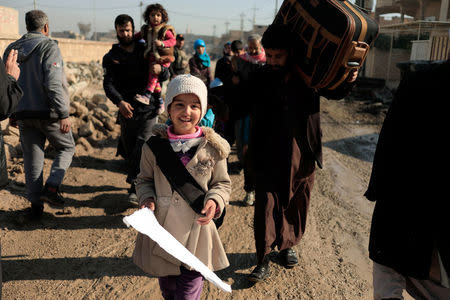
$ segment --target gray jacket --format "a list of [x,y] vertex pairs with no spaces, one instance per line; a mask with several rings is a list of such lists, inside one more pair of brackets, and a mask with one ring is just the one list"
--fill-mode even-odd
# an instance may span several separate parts
[[21,75],[18,81],[19,85],[25,93],[19,103],[14,116],[17,119],[63,119],[69,117],[69,97],[64,70],[62,57],[57,42],[53,40],[41,33],[35,32],[29,32],[16,41],[9,45],[5,51],[4,58],[6,58],[12,48],[19,51],[18,60],[19,66],[21,70]]

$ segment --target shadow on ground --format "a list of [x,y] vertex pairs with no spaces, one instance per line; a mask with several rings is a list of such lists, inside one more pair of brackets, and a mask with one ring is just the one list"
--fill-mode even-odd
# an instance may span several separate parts
[[56,211],[55,215],[49,213],[44,210],[44,213],[41,219],[37,221],[31,221],[25,218],[24,217],[25,210],[9,211],[0,210],[0,217],[1,229],[15,230],[20,231],[45,230],[74,230],[90,228],[95,229],[113,229],[126,228],[126,227],[122,220],[124,216],[119,214],[115,215],[85,216],[70,216],[70,208],[64,210]]
[[251,287],[255,284],[247,280],[249,274],[241,271],[241,270],[245,270],[255,265],[256,261],[256,257],[254,253],[227,253],[227,256],[230,263],[229,267],[223,270],[217,271],[216,274],[222,279],[226,281],[231,278],[233,281],[232,286],[231,284],[233,290],[237,290],[246,289]]
[[362,160],[369,162],[373,162],[373,158],[375,153],[376,145],[378,140],[378,136],[377,132],[372,134],[369,134],[358,136],[337,140],[326,142],[323,145],[343,154],[351,156],[356,158]]
[[125,160],[121,159],[113,159],[107,160],[90,156],[78,156],[73,158],[72,162],[71,167],[75,167],[91,169],[100,170],[107,170],[111,172],[121,173],[122,174],[126,174],[126,164]]
[[[38,259],[8,259],[2,258],[3,282],[25,280],[65,280],[88,279],[96,279],[105,276],[148,276],[132,262],[132,257],[119,257],[115,258],[109,257],[83,257],[79,258],[60,258]],[[23,270],[27,270],[25,273]]]

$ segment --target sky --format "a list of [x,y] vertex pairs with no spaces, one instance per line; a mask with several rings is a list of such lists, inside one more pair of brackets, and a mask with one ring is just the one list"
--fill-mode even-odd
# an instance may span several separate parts
[[[181,0],[159,0],[158,2],[169,12],[169,24],[175,27],[177,33],[184,33],[188,30],[195,34],[214,35],[219,36],[225,33],[227,27],[225,23],[229,22],[227,30],[240,30],[241,22],[241,14],[244,14],[244,30],[249,31],[252,27],[253,17],[257,25],[266,25],[271,23],[273,19],[276,5],[281,6],[283,0]],[[35,7],[47,13],[51,32],[69,30],[79,33],[77,23],[91,23],[91,31],[104,32],[114,29],[114,18],[121,13],[129,14],[134,19],[136,28],[140,28],[141,22],[141,1],[133,0],[0,0],[0,5],[14,8],[19,11],[19,34],[26,33],[24,18],[25,13]],[[146,6],[157,2],[143,0],[142,13]]]

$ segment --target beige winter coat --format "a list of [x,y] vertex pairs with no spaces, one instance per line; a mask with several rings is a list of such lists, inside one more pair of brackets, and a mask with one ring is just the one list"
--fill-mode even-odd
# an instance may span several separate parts
[[[154,155],[146,143],[144,144],[141,157],[140,172],[136,181],[137,195],[140,203],[152,196],[155,200],[155,216],[160,224],[191,252],[213,271],[219,270],[228,267],[229,263],[214,222],[201,226],[195,222],[201,216],[196,214],[188,204],[177,192],[173,192],[169,183],[156,163]],[[185,167],[206,192],[205,203],[209,199],[215,200],[220,210],[220,215],[228,203],[231,190],[231,182],[227,170],[226,159],[230,151],[230,147],[228,143],[210,128],[202,127],[204,135],[204,141],[199,145],[195,155]],[[159,277],[171,275],[179,275],[181,262],[171,256],[145,235],[138,234],[133,255],[134,263],[150,275]],[[153,127],[153,134],[167,138],[167,125],[157,124]]]

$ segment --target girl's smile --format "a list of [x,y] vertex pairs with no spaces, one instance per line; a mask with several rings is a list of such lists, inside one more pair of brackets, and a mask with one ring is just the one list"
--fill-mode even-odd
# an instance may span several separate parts
[[201,104],[199,98],[194,94],[180,94],[174,98],[170,105],[168,113],[173,123],[173,129],[174,133],[178,135],[182,135],[191,134],[196,132],[196,126],[200,122],[201,110]]

